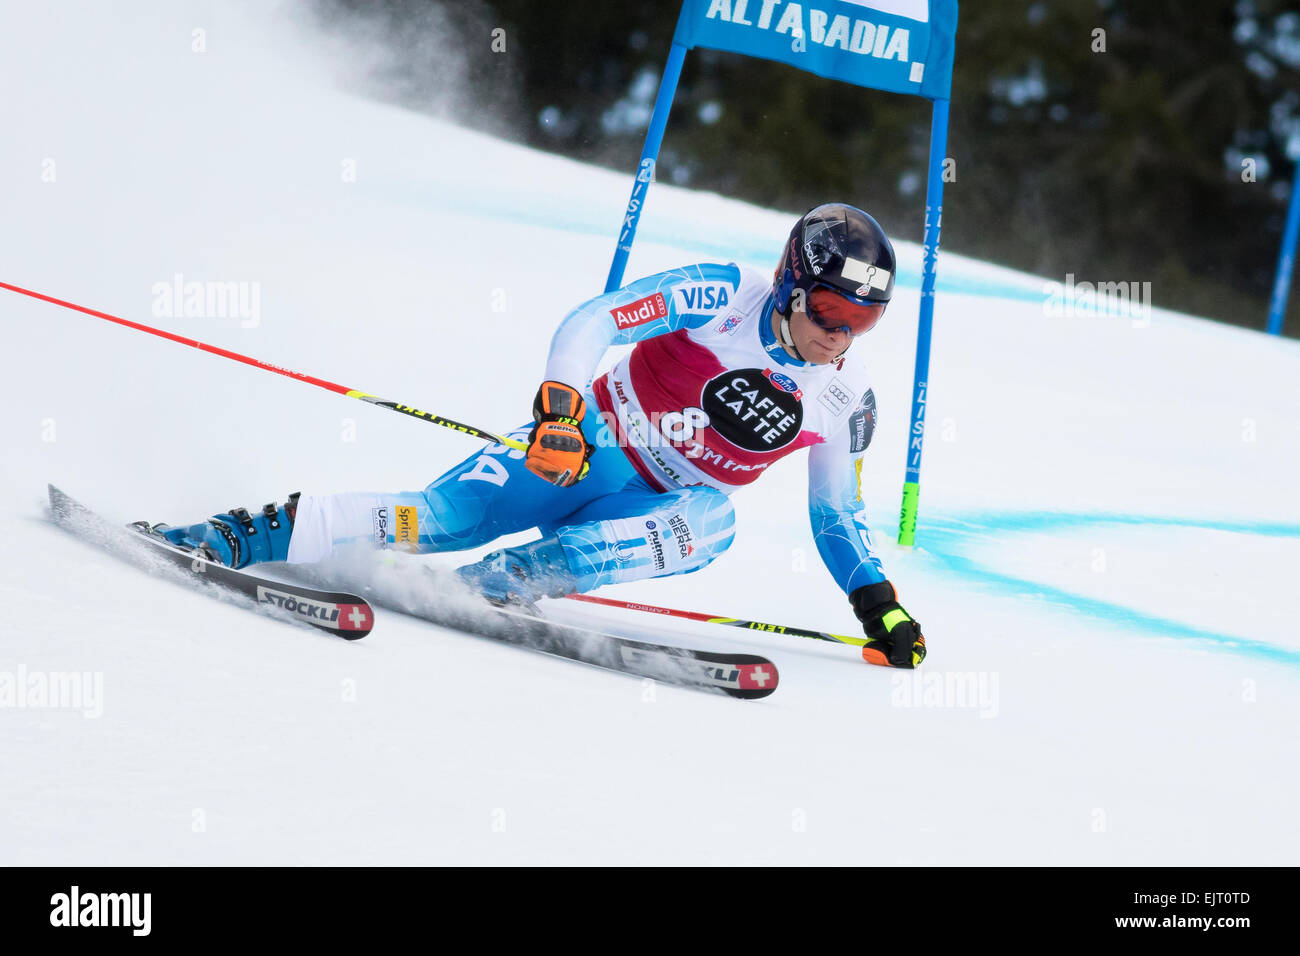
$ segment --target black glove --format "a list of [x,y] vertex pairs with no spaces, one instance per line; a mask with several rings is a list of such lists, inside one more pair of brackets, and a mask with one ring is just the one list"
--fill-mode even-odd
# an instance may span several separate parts
[[870,663],[909,669],[919,666],[926,656],[925,641],[920,627],[897,602],[895,589],[889,580],[857,588],[848,597],[857,617],[862,623],[868,643],[863,649],[863,659]]

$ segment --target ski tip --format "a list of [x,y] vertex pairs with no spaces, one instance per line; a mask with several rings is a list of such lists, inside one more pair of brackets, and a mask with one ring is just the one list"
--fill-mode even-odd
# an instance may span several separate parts
[[734,688],[728,690],[733,696],[743,699],[759,699],[770,695],[775,691],[779,683],[779,671],[771,661],[766,659],[759,659],[755,662],[737,665],[738,672]]

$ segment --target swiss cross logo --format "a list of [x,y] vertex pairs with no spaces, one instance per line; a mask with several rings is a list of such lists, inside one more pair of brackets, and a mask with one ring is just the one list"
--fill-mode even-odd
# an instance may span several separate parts
[[343,630],[360,630],[367,629],[371,624],[367,606],[361,605],[338,604],[340,613],[339,620],[339,627]]
[[653,294],[610,311],[619,329],[629,328],[669,316],[665,298],[661,292]]
[[777,686],[778,677],[775,667],[769,664],[754,664],[750,665],[740,665],[737,685],[742,689],[766,689]]

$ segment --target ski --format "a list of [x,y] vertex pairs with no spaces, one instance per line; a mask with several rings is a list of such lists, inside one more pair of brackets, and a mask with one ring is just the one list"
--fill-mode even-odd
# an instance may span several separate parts
[[[637,641],[585,627],[556,622],[513,608],[498,608],[468,597],[436,597],[418,602],[375,600],[399,612],[450,629],[614,671],[678,686],[717,691],[742,699],[760,699],[773,693],[780,679],[776,666],[768,659],[757,655],[714,652]],[[374,612],[370,602],[357,594],[320,590],[295,582],[279,581],[214,563],[193,552],[172,545],[142,522],[124,527],[113,525],[51,484],[48,491],[55,522],[105,549],[147,567],[161,560],[196,582],[205,582],[246,597],[278,614],[312,625],[349,640],[362,638],[373,628]]]
[[757,655],[716,652],[642,642],[585,627],[551,621],[519,609],[495,607],[473,598],[454,598],[445,595],[416,603],[375,598],[376,602],[404,614],[465,633],[592,665],[597,667],[678,686],[719,691],[740,699],[759,699],[774,693],[779,681],[777,667],[768,659]]
[[121,528],[107,521],[51,484],[48,489],[52,513],[57,523],[109,551],[147,566],[159,560],[185,573],[189,580],[209,583],[221,589],[241,595],[281,616],[313,626],[348,640],[357,640],[369,634],[374,624],[374,610],[365,599],[354,594],[313,589],[298,584],[278,581],[245,571],[232,569],[174,545],[154,533],[142,522]]

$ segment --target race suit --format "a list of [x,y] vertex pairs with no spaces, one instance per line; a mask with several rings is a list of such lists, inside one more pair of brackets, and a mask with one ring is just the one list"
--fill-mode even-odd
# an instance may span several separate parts
[[[480,450],[420,491],[304,496],[299,503],[288,560],[317,561],[340,545],[361,541],[422,554],[479,547],[505,534],[536,528],[558,536],[581,592],[614,583],[699,570],[728,548],[734,538],[734,513],[728,497],[787,454],[808,448],[808,507],[816,548],[844,592],[887,578],[871,542],[860,495],[861,464],[876,424],[875,400],[864,367],[846,356],[826,366],[797,361],[779,345],[773,332],[771,282],[760,273],[731,264],[702,263],[662,272],[585,302],[567,315],[553,336],[544,377],[584,390],[587,406],[583,432],[595,449],[588,477],[570,488],[554,486],[525,468],[523,452],[496,444]],[[606,374],[591,378],[609,347],[635,344]],[[526,439],[531,422],[510,434]]]

